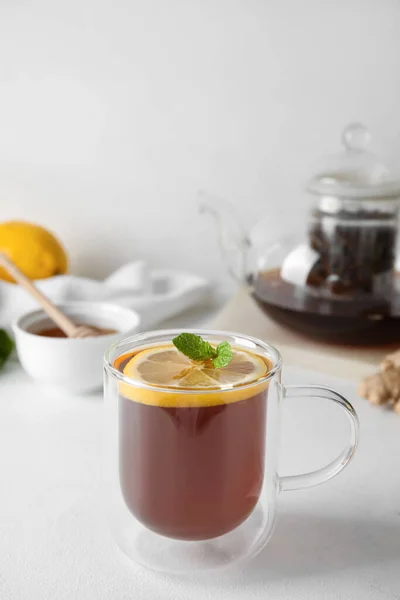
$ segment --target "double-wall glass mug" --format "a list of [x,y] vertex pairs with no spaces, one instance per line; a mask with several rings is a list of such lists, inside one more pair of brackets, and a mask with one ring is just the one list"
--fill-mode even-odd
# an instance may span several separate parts
[[[181,331],[160,331],[141,334],[126,339],[110,348],[105,357],[106,459],[108,511],[114,537],[123,551],[138,563],[156,570],[172,573],[218,569],[234,566],[255,556],[269,541],[275,520],[279,492],[314,486],[338,474],[354,456],[358,438],[358,418],[351,404],[337,392],[321,386],[285,385],[281,382],[282,358],[274,347],[254,338],[230,332],[194,331],[215,348],[222,340],[230,343],[235,356],[228,366],[215,370],[210,364],[192,362],[175,348],[171,340]],[[278,471],[279,413],[281,404],[288,397],[318,397],[334,402],[347,417],[349,426],[348,442],[334,461],[320,469],[305,474],[280,477]]]

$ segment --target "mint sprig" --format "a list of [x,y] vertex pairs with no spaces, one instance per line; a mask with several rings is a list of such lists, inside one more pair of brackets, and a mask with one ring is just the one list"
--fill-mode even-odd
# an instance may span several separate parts
[[216,348],[212,347],[209,342],[203,340],[200,336],[190,333],[181,333],[172,340],[175,347],[187,357],[194,361],[201,361],[212,360],[213,367],[216,369],[223,368],[229,364],[233,357],[233,353],[230,344],[226,341],[221,342]]
[[13,350],[14,344],[12,340],[4,329],[0,329],[0,368],[2,367]]
[[226,366],[230,363],[233,358],[233,353],[230,345],[227,341],[223,341],[218,345],[216,349],[217,355],[213,360],[213,366],[217,369],[222,368]]

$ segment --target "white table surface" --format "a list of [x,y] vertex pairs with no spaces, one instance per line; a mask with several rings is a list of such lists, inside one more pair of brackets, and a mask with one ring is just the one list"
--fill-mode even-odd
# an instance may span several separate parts
[[[103,512],[102,465],[102,395],[74,397],[50,391],[30,381],[15,361],[0,373],[0,600],[180,600],[237,600],[241,599],[308,600],[384,600],[400,597],[400,417],[373,407],[356,396],[355,384],[314,373],[286,367],[285,381],[326,383],[347,394],[359,412],[362,436],[358,452],[352,464],[335,479],[316,488],[281,495],[278,524],[270,544],[246,569],[226,575],[179,578],[156,574],[133,564],[116,546],[109,535]],[[322,401],[286,400],[283,412],[281,473],[285,474],[315,468],[332,458],[342,444],[347,432],[346,421],[338,409]]]

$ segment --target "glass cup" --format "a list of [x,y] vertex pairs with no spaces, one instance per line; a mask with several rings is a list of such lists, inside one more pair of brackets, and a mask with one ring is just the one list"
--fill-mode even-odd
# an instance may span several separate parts
[[[105,357],[105,401],[107,432],[107,493],[110,522],[116,541],[127,555],[142,565],[160,571],[175,573],[212,570],[236,565],[255,556],[266,544],[271,536],[276,514],[277,499],[280,492],[314,486],[335,476],[345,467],[354,455],[358,439],[358,419],[352,405],[337,392],[321,386],[285,385],[281,383],[282,360],[278,351],[272,346],[254,338],[229,332],[195,330],[197,334],[214,345],[225,339],[235,348],[261,357],[268,367],[266,374],[250,383],[213,389],[158,387],[121,373],[129,357],[147,348],[168,343],[182,331],[164,331],[145,333],[128,338],[110,348]],[[320,469],[304,474],[280,477],[278,473],[279,405],[288,397],[318,397],[333,401],[347,415],[349,426],[349,441],[335,460]]]

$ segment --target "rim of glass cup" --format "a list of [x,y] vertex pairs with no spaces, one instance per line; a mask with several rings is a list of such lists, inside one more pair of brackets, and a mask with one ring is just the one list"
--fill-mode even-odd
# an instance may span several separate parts
[[[127,337],[109,347],[104,356],[104,366],[107,372],[119,380],[132,386],[152,390],[158,392],[178,394],[198,394],[200,389],[189,389],[169,388],[150,384],[126,376],[113,366],[111,358],[116,352],[118,354],[113,359],[119,356],[118,351],[121,347],[128,345],[130,346],[129,350],[134,350],[141,346],[146,347],[150,342],[154,342],[159,338],[169,337],[172,339],[179,334],[187,331],[187,329],[169,329],[167,330],[156,330],[138,334]],[[190,329],[190,332],[202,336],[211,336],[222,339],[230,338],[237,339],[238,343],[246,349],[246,345],[252,344],[263,351],[263,355],[270,359],[272,363],[272,368],[265,376],[246,384],[234,386],[237,389],[249,389],[269,380],[281,369],[282,363],[282,358],[278,350],[273,346],[254,337],[230,331],[211,330],[203,329]],[[215,393],[215,388],[201,390],[202,395]],[[221,393],[232,391],[233,387],[220,388]],[[247,348],[251,351],[254,348]]]

